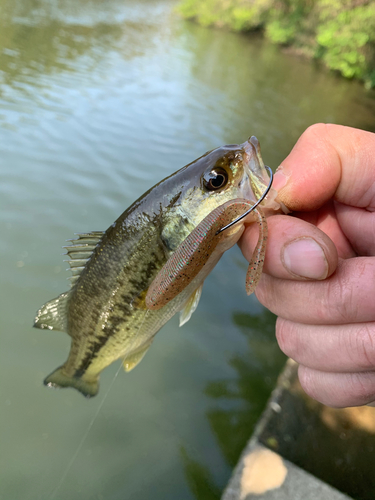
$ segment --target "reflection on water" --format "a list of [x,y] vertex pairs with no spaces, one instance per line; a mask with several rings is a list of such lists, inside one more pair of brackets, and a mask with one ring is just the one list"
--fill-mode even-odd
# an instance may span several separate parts
[[184,467],[186,478],[190,488],[196,500],[218,500],[221,498],[222,488],[218,487],[215,483],[210,472],[209,467],[206,467],[199,462],[191,458],[184,447],[181,447],[181,455]]
[[[208,383],[205,389],[205,394],[217,402],[211,404],[206,414],[212,430],[216,438],[223,456],[231,469],[235,466],[246,441],[253,432],[256,422],[265,406],[269,395],[275,384],[286,358],[280,351],[274,341],[274,334],[275,316],[268,311],[264,311],[260,316],[255,317],[245,313],[233,312],[233,323],[239,327],[247,342],[247,349],[243,353],[232,356],[227,363],[234,369],[238,376],[225,380],[218,380]],[[191,489],[198,500],[210,499],[215,500],[221,499],[222,484],[216,485],[210,470],[210,464],[202,465],[196,456],[194,460],[183,446],[181,452],[184,464],[185,473]]]
[[18,1],[15,5],[11,5],[13,12],[7,12],[5,7],[5,15],[2,19],[0,35],[0,45],[3,49],[0,55],[0,66],[4,74],[6,84],[19,86],[22,82],[42,86],[47,81],[39,80],[42,75],[66,71],[83,75],[107,57],[107,51],[115,48],[121,52],[121,56],[125,59],[143,55],[146,49],[149,53],[152,48],[152,38],[160,29],[160,25],[154,24],[143,18],[141,30],[139,22],[127,19],[122,16],[110,15],[111,8],[121,3],[114,0],[105,3],[106,13],[95,8],[103,8],[103,1],[91,4],[90,13],[81,20],[76,16],[80,14],[77,3],[47,2],[40,0],[33,2],[33,10],[26,2]]
[[[231,380],[217,380],[208,384],[205,391],[209,397],[217,400],[217,408],[210,409],[207,413],[210,425],[216,436],[222,452],[229,466],[234,467],[243,448],[243,444],[251,433],[274,385],[286,358],[280,351],[274,341],[274,334],[275,316],[268,311],[264,311],[261,315],[257,316],[237,312],[233,312],[233,322],[240,328],[241,332],[246,338],[248,350],[241,354],[236,354],[229,359],[229,364],[237,374],[236,378]],[[236,401],[236,405],[226,408],[224,403],[228,400]],[[224,402],[221,409],[220,402]],[[249,364],[249,359],[254,360]]]
[[[138,2],[130,5],[133,15],[125,15],[122,3],[117,0],[110,0],[104,4],[101,0],[85,2],[35,0],[31,3],[22,1],[0,0],[0,65],[3,83],[0,88],[0,97],[5,108],[10,103],[20,112],[32,112],[39,108],[60,112],[62,117],[66,111],[61,98],[60,87],[81,87],[93,79],[106,79],[111,68],[110,59],[111,51],[115,51],[124,60],[140,57],[146,52],[150,55],[153,51],[156,35],[160,38],[165,20],[159,21],[162,10],[149,18],[136,12],[140,7]],[[33,101],[34,106],[30,107],[27,97]],[[7,116],[3,115],[0,119],[6,120]]]
[[[374,125],[374,95],[353,82],[344,81],[304,61],[283,54],[259,39],[205,29],[179,20],[173,13],[174,0],[31,0],[0,0],[0,144],[1,316],[2,348],[0,352],[2,423],[0,498],[45,499],[55,488],[118,369],[110,366],[101,376],[101,395],[89,402],[73,391],[50,391],[42,386],[42,379],[66,358],[70,341],[64,333],[32,330],[31,323],[38,306],[67,289],[60,247],[75,233],[105,229],[146,189],[206,151],[223,144],[242,142],[253,133],[259,137],[266,162],[275,168],[305,128],[315,121],[328,121],[372,129]],[[83,446],[58,493],[56,499],[169,499],[218,498],[269,394],[282,361],[273,336],[274,320],[244,289],[246,265],[237,248],[227,253],[205,284],[202,301],[188,324],[179,330],[175,318],[157,336],[150,352],[133,372],[119,374]]]

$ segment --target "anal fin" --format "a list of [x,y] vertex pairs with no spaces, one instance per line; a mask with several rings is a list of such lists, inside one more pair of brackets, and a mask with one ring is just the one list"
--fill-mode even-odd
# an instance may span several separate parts
[[187,322],[188,322],[198,305],[201,295],[203,286],[203,282],[189,297],[183,308],[180,312],[179,324],[180,328],[182,326]]
[[143,346],[135,352],[126,357],[123,361],[123,366],[125,371],[128,372],[130,371],[138,365],[141,361],[150,347],[152,343],[152,340]]

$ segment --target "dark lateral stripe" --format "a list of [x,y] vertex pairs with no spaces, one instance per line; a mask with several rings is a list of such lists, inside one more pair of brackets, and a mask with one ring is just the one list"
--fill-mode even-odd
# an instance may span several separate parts
[[[79,377],[83,376],[90,365],[97,356],[101,349],[106,345],[107,341],[117,333],[120,325],[126,322],[126,318],[123,316],[116,316],[111,318],[111,326],[104,328],[104,332],[102,336],[97,337],[95,342],[85,356],[81,361],[78,368],[76,370],[74,376]],[[127,317],[131,316],[132,312],[130,306],[128,306],[128,312]],[[124,312],[124,306],[122,306],[122,312]]]
[[106,344],[109,339],[117,334],[121,325],[127,322],[133,315],[137,315],[140,311],[136,308],[131,307],[130,303],[139,296],[140,292],[146,289],[156,270],[162,266],[163,262],[155,263],[159,260],[156,253],[152,252],[150,261],[146,264],[144,268],[139,270],[137,279],[129,279],[128,283],[133,285],[133,290],[128,293],[121,294],[121,301],[114,305],[120,314],[119,316],[110,316],[110,326],[106,326],[103,331],[103,335],[97,337],[95,342],[80,363],[78,367],[75,371],[74,377],[82,377],[88,368],[97,356],[100,351]]

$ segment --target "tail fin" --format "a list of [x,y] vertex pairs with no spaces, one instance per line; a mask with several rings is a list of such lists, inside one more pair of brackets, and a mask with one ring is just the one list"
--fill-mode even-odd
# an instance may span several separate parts
[[63,367],[60,367],[46,377],[44,381],[44,385],[55,388],[61,388],[72,387],[82,393],[86,398],[90,398],[96,395],[99,389],[99,382],[97,377],[92,381],[86,381],[81,378],[77,377],[72,377],[68,376],[63,373]]

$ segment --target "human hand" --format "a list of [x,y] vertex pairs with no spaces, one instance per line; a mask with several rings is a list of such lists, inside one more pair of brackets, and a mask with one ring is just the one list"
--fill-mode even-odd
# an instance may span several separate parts
[[[275,175],[274,186],[279,192],[279,199],[293,212],[293,216],[278,215],[268,218],[269,236],[263,275],[255,292],[261,303],[277,315],[276,334],[281,349],[290,357],[299,363],[299,379],[306,393],[324,404],[339,407],[375,404],[375,134],[352,128],[334,125],[316,124],[306,130]],[[249,261],[257,240],[257,229],[254,224],[247,227],[239,243],[244,255]]]

